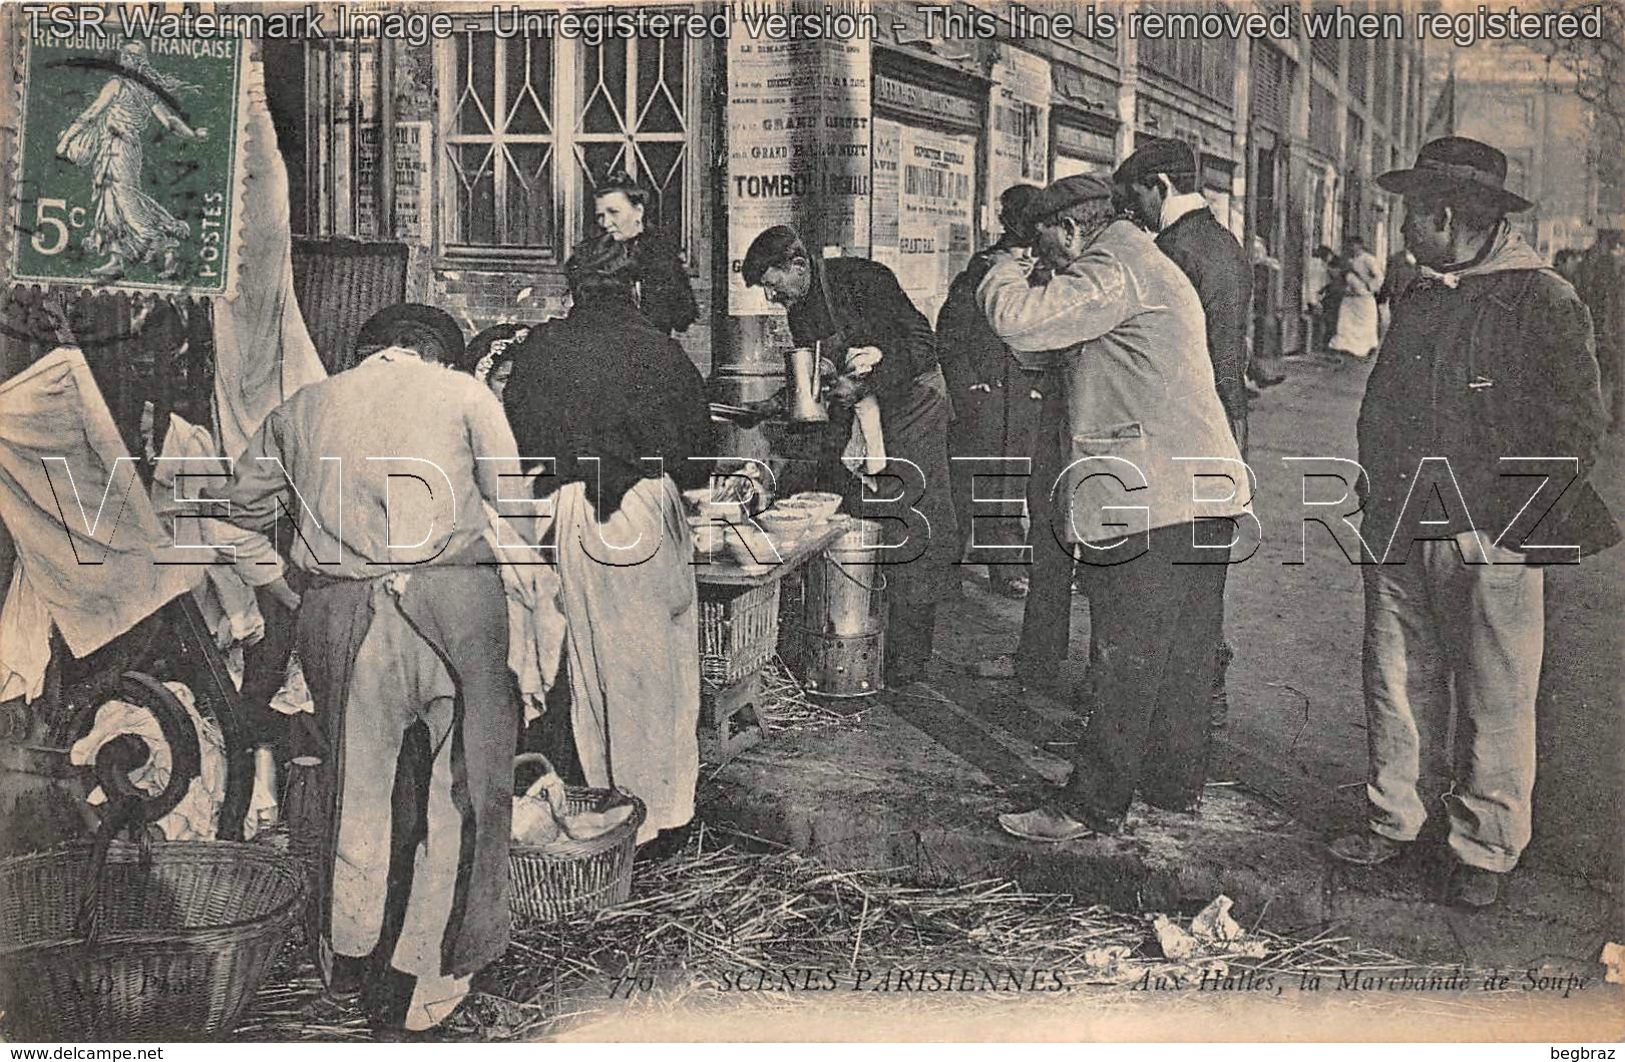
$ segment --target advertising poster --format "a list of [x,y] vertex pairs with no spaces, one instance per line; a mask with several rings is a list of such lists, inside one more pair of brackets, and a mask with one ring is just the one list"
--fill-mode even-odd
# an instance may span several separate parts
[[900,147],[902,128],[898,123],[884,119],[875,119],[873,138],[873,178],[875,207],[873,211],[871,233],[871,258],[898,272],[898,211],[900,188]]
[[1009,45],[1002,45],[994,68],[991,104],[991,129],[988,171],[988,202],[996,203],[999,195],[1012,184],[1025,183],[1042,186],[1049,181],[1048,169],[1051,78],[1050,63],[1045,59]]
[[[422,243],[428,238],[423,225],[423,205],[427,192],[431,159],[432,140],[428,121],[398,122],[395,127],[394,168],[394,238],[410,243]],[[357,234],[375,238],[382,235],[382,220],[377,215],[375,172],[379,162],[377,123],[363,124],[356,169],[358,218]]]
[[13,280],[114,290],[231,297],[235,272],[236,211],[242,165],[237,114],[243,77],[243,42],[235,37],[131,39],[115,32],[59,38],[42,29],[26,39],[22,96],[22,139],[17,164],[11,268]]
[[901,125],[899,193],[897,211],[898,241],[897,274],[904,289],[927,318],[934,321],[954,276],[963,269],[973,251],[975,154],[975,138]]
[[769,40],[738,34],[729,39],[729,107],[728,224],[730,259],[729,308],[733,314],[765,314],[779,312],[757,289],[745,289],[739,270],[750,241],[765,228],[793,224],[811,244],[861,251],[869,228],[870,156],[868,49],[860,43],[838,40]]

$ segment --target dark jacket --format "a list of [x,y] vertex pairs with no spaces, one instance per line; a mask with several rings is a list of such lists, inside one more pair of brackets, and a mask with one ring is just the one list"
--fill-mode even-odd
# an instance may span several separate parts
[[656,331],[666,335],[683,332],[698,319],[698,310],[688,274],[674,245],[658,236],[641,235],[630,242],[631,258],[631,277],[637,282],[639,309]]
[[812,288],[807,297],[788,311],[788,325],[796,343],[805,346],[839,333],[846,347],[875,346],[883,352],[882,360],[865,381],[878,398],[882,406],[907,400],[912,380],[938,365],[936,338],[929,322],[913,304],[890,269],[881,264],[858,258],[835,258],[814,262]]
[[[1474,528],[1497,540],[1518,517],[1520,532],[1508,536],[1498,544],[1519,551],[1535,546],[1578,546],[1583,557],[1619,541],[1618,527],[1585,477],[1593,463],[1605,427],[1589,316],[1572,287],[1513,235],[1504,235],[1496,251],[1454,277],[1456,286],[1424,273],[1395,303],[1392,323],[1366,388],[1358,428],[1360,462],[1365,473],[1363,539],[1376,558],[1382,559],[1424,457],[1445,457]],[[1581,476],[1537,526],[1528,526],[1534,512],[1520,514],[1542,481],[1502,462],[1502,458],[1576,458]],[[1431,490],[1413,500],[1389,562],[1403,562],[1404,543],[1438,507]],[[1446,514],[1460,507],[1444,479]],[[1558,559],[1548,551],[1532,559]]]
[[608,300],[578,304],[568,319],[536,327],[516,355],[514,372],[505,393],[505,404],[522,459],[555,458],[554,474],[537,480],[538,497],[571,482],[584,481],[600,521],[617,511],[628,489],[652,471],[640,459],[661,457],[665,471],[681,489],[704,485],[709,475],[705,464],[688,458],[713,456],[712,429],[705,385],[699,371],[673,339],[654,330],[626,301]]
[[1156,236],[1157,247],[1178,265],[1195,287],[1205,316],[1208,353],[1213,366],[1216,386],[1227,416],[1233,425],[1246,423],[1247,395],[1244,377],[1248,362],[1246,328],[1252,293],[1252,266],[1234,235],[1219,222],[1210,209],[1202,208],[1185,214]]
[[937,318],[936,333],[940,361],[951,396],[961,396],[971,386],[980,384],[993,385],[1002,380],[1010,351],[992,330],[976,298],[976,291],[991,265],[991,255],[997,247],[976,254],[952,283]]

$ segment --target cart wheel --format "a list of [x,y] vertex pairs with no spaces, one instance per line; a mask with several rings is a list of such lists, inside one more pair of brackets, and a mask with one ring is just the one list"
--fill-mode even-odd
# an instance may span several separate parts
[[[119,679],[118,695],[120,699],[148,710],[155,718],[171,753],[171,774],[165,789],[154,797],[134,788],[127,777],[129,771],[145,762],[136,746],[150,756],[151,750],[135,735],[122,735],[105,743],[99,751],[92,769],[109,802],[102,807],[111,811],[124,797],[138,800],[141,806],[137,821],[148,823],[161,819],[176,807],[200,773],[201,759],[197,733],[190,716],[179,700],[155,678],[143,672],[129,671]],[[88,734],[94,725],[99,704],[88,706],[80,711],[73,724],[74,742]]]

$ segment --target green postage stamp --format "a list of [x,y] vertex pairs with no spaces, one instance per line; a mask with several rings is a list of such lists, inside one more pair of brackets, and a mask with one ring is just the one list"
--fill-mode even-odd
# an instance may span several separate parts
[[182,38],[132,37],[111,30],[59,38],[43,25],[27,39],[21,87],[22,136],[19,148],[11,265],[14,282],[233,298],[242,159],[239,108],[243,92],[246,41],[235,37]]

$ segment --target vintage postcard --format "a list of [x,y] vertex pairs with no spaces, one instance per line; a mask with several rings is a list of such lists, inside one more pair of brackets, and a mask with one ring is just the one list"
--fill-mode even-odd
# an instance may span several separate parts
[[1590,1062],[1625,1035],[1625,545],[1625,7],[1617,0],[798,1],[15,5],[11,4],[0,10],[0,196],[12,218],[0,321],[0,1037],[12,1043],[131,1045],[422,1042],[461,1052],[494,1042],[1534,1042],[1538,1057]]

